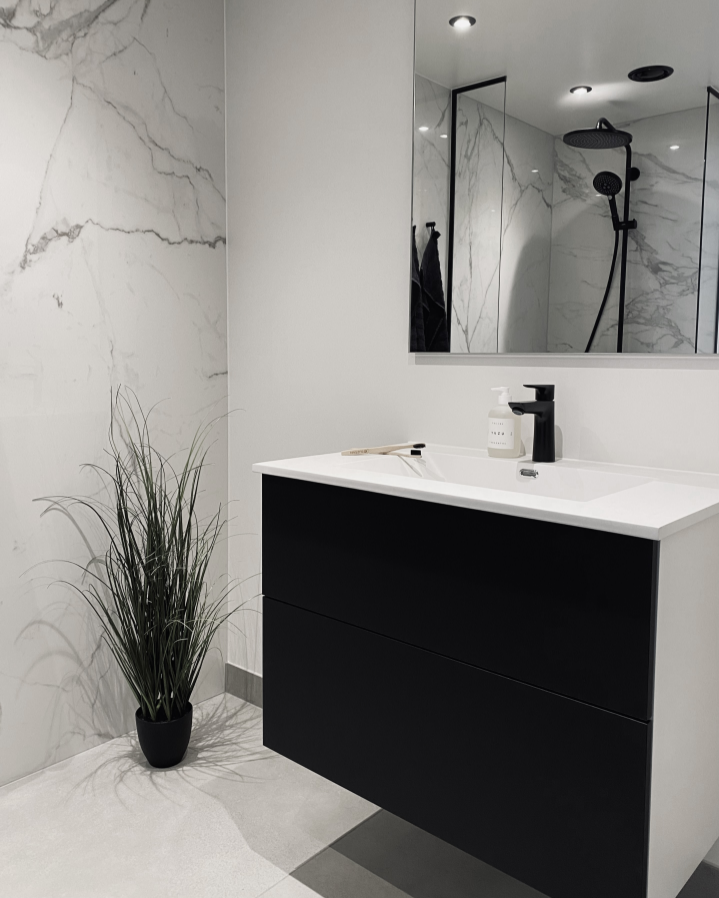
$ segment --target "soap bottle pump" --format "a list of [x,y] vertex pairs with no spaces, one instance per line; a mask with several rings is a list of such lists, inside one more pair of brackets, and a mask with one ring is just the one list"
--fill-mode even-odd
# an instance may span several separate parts
[[488,453],[489,457],[508,458],[518,458],[521,454],[521,418],[514,415],[508,404],[512,398],[508,387],[495,387],[493,391],[499,393],[498,404],[490,410],[488,422]]

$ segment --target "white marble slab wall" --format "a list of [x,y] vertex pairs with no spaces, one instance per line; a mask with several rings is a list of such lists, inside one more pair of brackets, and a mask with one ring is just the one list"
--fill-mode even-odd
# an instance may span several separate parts
[[546,352],[551,248],[554,146],[553,136],[511,116],[505,116],[505,154],[503,184],[503,236],[501,262],[498,330],[500,353]]
[[457,102],[455,197],[451,331],[451,352],[496,353],[498,348],[498,338],[504,119],[503,113],[466,95],[460,95]]
[[713,97],[710,102],[707,138],[706,169],[701,264],[699,311],[698,348],[699,353],[715,353],[717,313],[717,305],[719,301],[719,100]]
[[[624,341],[624,352],[694,353],[695,337],[705,120],[704,107],[623,124],[633,135],[634,164],[641,170],[641,178],[632,185],[631,216],[637,219],[638,229],[630,232]],[[618,173],[624,181],[625,151],[583,151],[566,146],[559,137],[556,146],[548,350],[554,352],[584,352],[607,284],[613,245],[613,233],[607,199],[592,189],[592,178],[603,168]],[[618,264],[614,283],[593,351],[613,352],[616,348],[619,279]],[[621,215],[624,192],[617,197]]]
[[446,285],[447,257],[447,238],[451,128],[451,94],[450,90],[417,74],[415,78],[415,118],[413,184],[413,223],[416,227],[416,239],[420,263],[431,232],[426,226],[426,222],[435,220],[440,236],[438,245],[443,276],[443,284]]
[[[131,728],[134,708],[81,598],[55,582],[64,577],[77,584],[76,573],[54,559],[86,560],[86,548],[68,521],[55,514],[42,517],[38,496],[91,493],[97,483],[81,462],[103,462],[112,386],[131,386],[146,407],[164,399],[154,418],[160,446],[167,452],[183,446],[202,417],[226,409],[226,336],[223,0],[3,0],[0,9],[0,509],[0,783],[13,780]],[[225,427],[220,425],[205,488],[206,507],[215,509],[227,496]],[[199,696],[222,690],[222,659],[215,652]],[[227,571],[224,546],[215,557],[215,575]]]
[[546,350],[553,179],[554,137],[467,95],[461,95],[458,102],[457,171],[455,190],[455,242],[452,299],[452,352],[541,352]]

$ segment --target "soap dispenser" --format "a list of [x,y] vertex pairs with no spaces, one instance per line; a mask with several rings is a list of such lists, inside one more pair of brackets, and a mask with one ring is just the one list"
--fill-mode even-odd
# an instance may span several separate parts
[[508,387],[491,388],[495,392],[499,393],[498,404],[490,410],[488,422],[488,453],[490,457],[507,458],[518,458],[521,454],[521,418],[513,414],[509,406],[511,395]]

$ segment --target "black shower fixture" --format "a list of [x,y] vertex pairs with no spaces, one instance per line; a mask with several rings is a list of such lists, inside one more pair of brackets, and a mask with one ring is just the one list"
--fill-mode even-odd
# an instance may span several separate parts
[[[620,177],[613,172],[603,171],[597,174],[593,181],[593,187],[598,193],[608,197],[615,197],[621,190],[623,185]],[[630,181],[636,181],[640,176],[640,172],[638,168],[632,167],[630,173]]]
[[628,78],[633,81],[641,83],[649,83],[663,80],[671,76],[675,72],[672,67],[664,65],[652,65],[641,67],[633,70],[628,74]]
[[613,172],[603,171],[596,175],[593,181],[593,187],[598,193],[611,198],[615,197],[621,190],[623,185],[620,177]]
[[568,145],[580,149],[615,149],[624,148],[626,152],[626,186],[624,196],[624,218],[620,221],[615,198],[622,188],[621,178],[612,172],[602,171],[592,180],[595,190],[609,198],[610,208],[615,235],[614,250],[607,287],[590,337],[585,352],[590,350],[608,299],[614,275],[619,242],[619,234],[622,233],[622,254],[620,278],[619,315],[617,334],[617,352],[623,352],[623,335],[626,288],[627,256],[628,250],[628,231],[637,227],[637,220],[630,220],[630,183],[640,177],[640,171],[632,165],[632,157],[631,144],[633,137],[631,133],[617,129],[605,118],[600,118],[595,128],[572,131],[564,135],[563,141]]
[[615,129],[606,118],[600,118],[595,128],[576,130],[565,134],[563,140],[568,145],[580,149],[614,149],[628,146],[632,140],[632,135],[628,132]]

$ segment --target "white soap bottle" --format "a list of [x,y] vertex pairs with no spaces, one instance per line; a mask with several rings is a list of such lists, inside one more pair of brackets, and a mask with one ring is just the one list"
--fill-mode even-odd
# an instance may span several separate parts
[[521,419],[513,413],[508,404],[511,399],[509,387],[497,387],[492,390],[499,393],[498,404],[490,410],[488,421],[488,453],[489,457],[506,458],[518,458],[521,454]]

